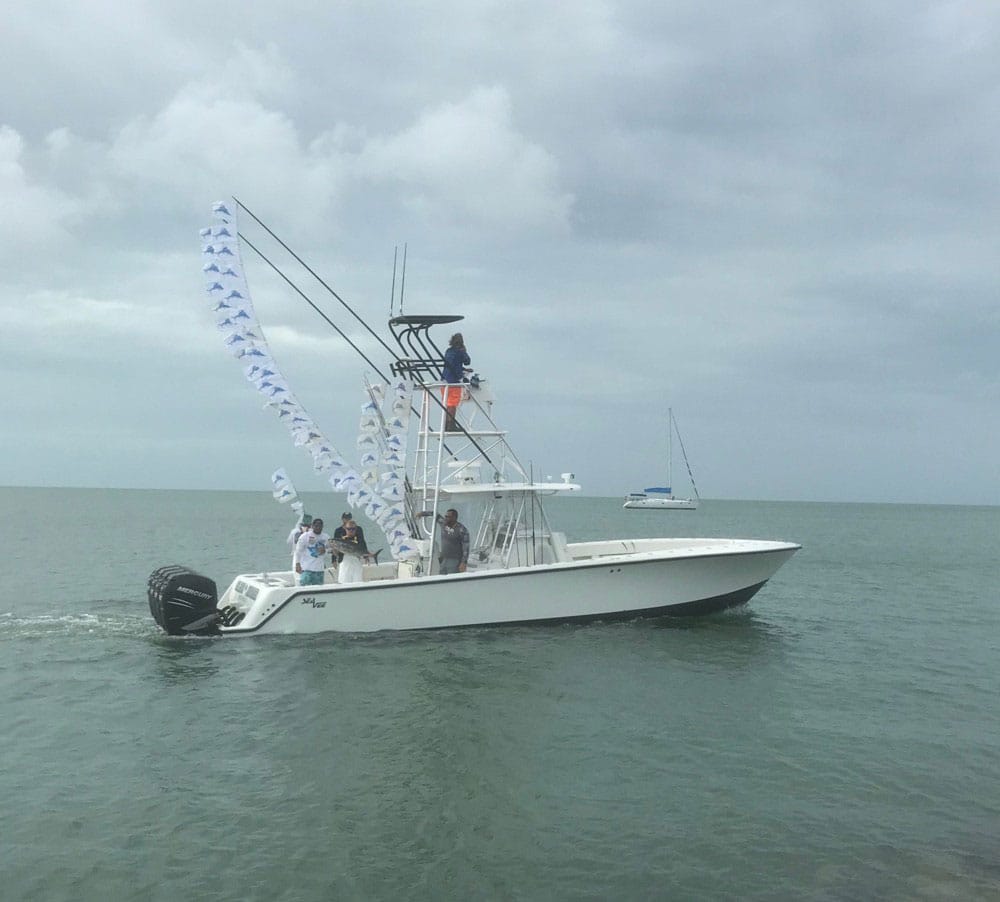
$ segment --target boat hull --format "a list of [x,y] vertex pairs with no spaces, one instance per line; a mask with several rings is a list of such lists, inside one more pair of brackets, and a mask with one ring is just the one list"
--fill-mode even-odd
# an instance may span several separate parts
[[234,588],[240,584],[253,591],[254,600],[239,623],[220,630],[228,635],[425,630],[457,627],[606,621],[646,617],[703,615],[746,603],[800,546],[789,543],[734,540],[673,540],[630,540],[567,545],[571,560],[555,564],[453,575],[381,580],[350,585],[296,587],[269,584],[266,574],[237,577],[219,603],[220,608],[241,601]]
[[697,502],[692,499],[662,498],[644,498],[642,499],[627,500],[623,505],[623,509],[644,509],[667,510],[693,510],[697,509]]

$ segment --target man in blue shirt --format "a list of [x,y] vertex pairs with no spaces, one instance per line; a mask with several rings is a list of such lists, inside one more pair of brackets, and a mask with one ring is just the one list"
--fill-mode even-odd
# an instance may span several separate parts
[[445,429],[450,432],[459,431],[456,419],[457,409],[461,399],[463,390],[460,386],[464,378],[465,368],[472,363],[464,345],[464,340],[461,333],[456,333],[450,339],[449,346],[445,353],[442,374],[442,380],[450,384],[444,389],[446,412],[446,422]]

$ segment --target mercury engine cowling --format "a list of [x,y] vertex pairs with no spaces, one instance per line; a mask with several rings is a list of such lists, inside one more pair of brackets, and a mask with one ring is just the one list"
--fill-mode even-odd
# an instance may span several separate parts
[[213,580],[180,565],[169,565],[157,569],[150,575],[147,585],[147,593],[150,610],[155,621],[170,635],[209,635],[218,633],[217,587]]

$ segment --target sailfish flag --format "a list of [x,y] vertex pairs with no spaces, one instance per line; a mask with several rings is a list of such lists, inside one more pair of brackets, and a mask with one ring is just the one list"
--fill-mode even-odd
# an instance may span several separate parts
[[271,479],[273,493],[273,497],[281,503],[291,502],[297,498],[297,494],[293,485],[285,470],[282,467],[273,473]]
[[289,503],[290,508],[294,510],[298,517],[298,522],[301,523],[304,505],[302,501],[298,499],[294,485],[283,468],[279,468],[272,474],[271,479],[273,497],[280,503]]
[[[410,381],[398,378],[388,393],[384,386],[367,385],[369,399],[362,409],[361,435],[358,440],[360,467],[351,467],[298,401],[275,362],[253,306],[240,255],[235,207],[220,201],[212,206],[213,225],[200,231],[206,290],[217,329],[222,333],[224,347],[243,365],[245,378],[264,399],[264,409],[272,409],[289,430],[294,444],[310,452],[316,472],[327,474],[332,490],[345,493],[351,507],[365,511],[383,530],[397,560],[414,556],[412,540],[405,528],[405,450],[412,389]],[[272,474],[273,497],[301,512],[303,506],[283,468]]]

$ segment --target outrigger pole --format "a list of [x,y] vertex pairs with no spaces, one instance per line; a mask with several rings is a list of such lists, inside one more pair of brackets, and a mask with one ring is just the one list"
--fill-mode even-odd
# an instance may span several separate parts
[[238,237],[266,263],[301,297],[343,338],[345,342],[361,356],[363,360],[371,366],[386,383],[390,381],[374,362],[304,293],[290,278],[246,237],[242,232],[238,232]]
[[[327,282],[323,279],[255,214],[234,196],[233,201],[250,216],[342,305],[389,354],[391,359],[398,359],[395,351],[368,324],[350,305],[341,298]],[[321,316],[348,344],[367,363],[373,368],[385,382],[391,381],[380,369],[290,278],[246,237],[240,230],[237,237],[243,241]],[[456,423],[459,429],[491,466],[496,466],[486,452],[461,423]],[[404,252],[400,302],[400,315],[402,315],[403,289],[405,282],[406,246],[404,242]],[[441,410],[446,410],[445,403],[432,392],[427,392]]]
[[234,196],[235,203],[246,212],[276,241],[345,308],[382,346],[391,356],[395,357],[395,353],[392,349],[367,323],[352,307],[348,304],[300,257],[261,220],[248,208]]

